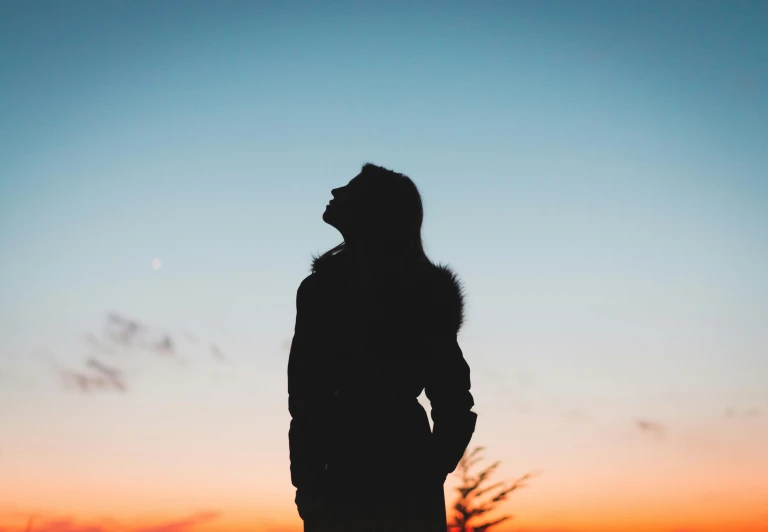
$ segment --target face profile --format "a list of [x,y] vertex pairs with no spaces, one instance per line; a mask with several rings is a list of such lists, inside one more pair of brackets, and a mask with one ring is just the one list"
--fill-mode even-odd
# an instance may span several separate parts
[[421,237],[423,210],[421,199],[418,189],[411,179],[404,175],[367,162],[357,175],[346,184],[331,191],[332,198],[323,212],[323,221],[338,230],[343,238],[343,242],[317,258],[316,266],[320,267],[333,257],[343,252],[345,257],[353,257],[354,262],[367,264],[366,268],[387,268],[413,259],[417,262],[429,261],[424,253]]
[[347,239],[352,229],[359,220],[360,207],[363,205],[363,195],[364,177],[362,173],[353,178],[347,185],[332,190],[333,199],[329,202],[323,214],[323,220],[340,231]]

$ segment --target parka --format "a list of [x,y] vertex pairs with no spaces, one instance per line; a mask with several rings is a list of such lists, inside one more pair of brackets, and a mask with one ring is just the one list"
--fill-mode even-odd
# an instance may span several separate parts
[[[458,275],[449,267],[426,260],[398,268],[379,268],[369,282],[355,285],[349,260],[343,251],[325,260],[314,259],[310,274],[300,283],[296,295],[296,318],[288,365],[289,446],[291,482],[296,489],[296,503],[307,532],[333,530],[389,530],[447,531],[444,485],[447,475],[454,471],[468,446],[476,426],[469,367],[457,339],[465,318],[465,293]],[[418,398],[423,391],[430,403],[433,428]]]

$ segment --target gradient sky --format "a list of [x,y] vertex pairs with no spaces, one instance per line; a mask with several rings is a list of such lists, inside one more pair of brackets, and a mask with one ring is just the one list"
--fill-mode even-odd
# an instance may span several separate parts
[[[20,532],[34,513],[36,531],[300,531],[289,474],[286,364],[295,315],[295,292],[314,254],[338,244],[340,235],[320,220],[332,188],[345,184],[367,160],[412,176],[424,196],[426,253],[458,271],[467,288],[467,324],[459,337],[471,370],[479,424],[471,445],[484,445],[486,461],[501,460],[498,481],[541,470],[541,474],[503,506],[517,517],[499,531],[574,532],[763,532],[768,528],[768,139],[768,3],[740,1],[606,2],[86,2],[2,2],[0,21],[0,530]],[[124,389],[82,391],[61,377],[73,372],[97,378],[89,358],[119,371]],[[108,312],[139,321],[143,345],[119,346],[106,335]],[[168,334],[173,350],[153,349]],[[457,479],[449,477],[446,487],[449,502]]]

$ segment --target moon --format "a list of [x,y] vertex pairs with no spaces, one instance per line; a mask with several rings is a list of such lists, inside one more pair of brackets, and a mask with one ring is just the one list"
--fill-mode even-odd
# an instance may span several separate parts
[[156,271],[162,268],[162,261],[158,258],[154,258],[151,263],[151,267]]

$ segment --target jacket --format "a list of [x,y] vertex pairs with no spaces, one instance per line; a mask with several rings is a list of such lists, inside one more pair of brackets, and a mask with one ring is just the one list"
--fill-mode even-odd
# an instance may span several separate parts
[[[288,361],[288,404],[291,417],[289,436],[291,481],[297,489],[297,507],[306,524],[311,504],[301,502],[322,500],[326,512],[372,519],[382,515],[428,519],[436,528],[445,531],[444,481],[459,463],[474,433],[477,417],[471,392],[470,368],[456,339],[465,320],[465,295],[460,279],[448,266],[426,262],[399,269],[380,269],[369,283],[355,286],[343,251],[327,260],[312,262],[312,273],[301,282],[296,295],[296,323]],[[417,400],[423,390],[431,403],[432,431],[424,409]]]

